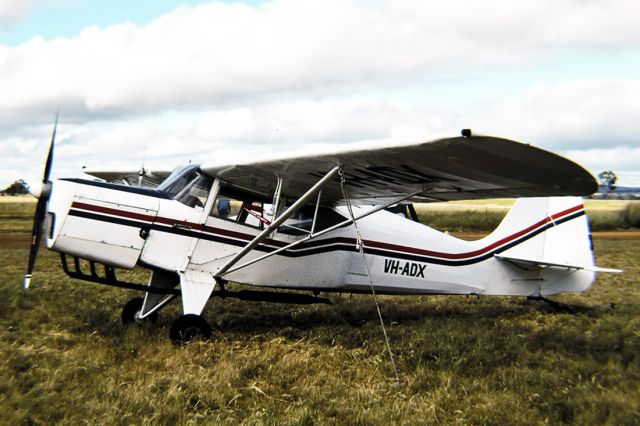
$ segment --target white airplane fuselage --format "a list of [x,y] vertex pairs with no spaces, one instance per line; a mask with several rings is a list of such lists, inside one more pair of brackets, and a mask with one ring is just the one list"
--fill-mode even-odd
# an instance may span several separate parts
[[[584,291],[593,284],[594,272],[582,269],[531,267],[501,259],[500,255],[565,264],[593,265],[587,221],[581,199],[572,197],[523,200],[494,233],[478,241],[465,241],[383,210],[372,214],[357,222],[362,241],[362,253],[356,237],[356,229],[352,223],[341,227],[225,275],[224,280],[259,286],[341,292],[371,292],[372,285],[376,292],[391,294],[467,294],[521,296],[537,296]],[[174,272],[183,277],[197,276],[196,282],[210,280],[213,288],[215,276],[230,258],[262,231],[258,226],[243,224],[209,215],[215,199],[215,188],[203,207],[191,207],[153,190],[75,179],[55,180],[48,208],[47,247],[56,251],[111,266],[130,269],[138,265],[154,270]],[[293,235],[278,231],[250,251],[239,264],[248,262],[303,238],[309,234]],[[332,209],[346,220],[351,216],[346,207]],[[372,208],[367,206],[354,206],[353,211],[356,216]]]

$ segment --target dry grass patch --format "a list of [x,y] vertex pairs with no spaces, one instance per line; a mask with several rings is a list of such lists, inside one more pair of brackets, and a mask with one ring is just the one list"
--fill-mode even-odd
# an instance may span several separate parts
[[213,299],[205,313],[215,327],[213,339],[177,348],[168,342],[168,328],[181,309],[177,302],[162,312],[158,323],[123,328],[119,322],[120,308],[134,293],[69,280],[61,273],[56,255],[45,251],[40,259],[32,290],[20,289],[20,280],[27,254],[27,249],[0,248],[4,296],[0,301],[0,408],[7,424],[93,423],[110,424],[296,424],[329,423],[369,424],[480,423],[529,424],[533,423],[632,424],[640,422],[640,402],[636,396],[640,381],[640,290],[638,285],[637,240],[596,240],[599,264],[627,269],[624,275],[602,275],[595,287],[585,294],[563,296],[557,300],[577,306],[571,311],[555,311],[546,305],[515,298],[415,297],[380,297],[401,381],[397,386],[377,320],[376,310],[370,296],[330,296],[335,305],[296,306]]

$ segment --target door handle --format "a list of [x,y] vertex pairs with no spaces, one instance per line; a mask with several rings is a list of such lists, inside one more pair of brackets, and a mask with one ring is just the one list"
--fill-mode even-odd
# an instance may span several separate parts
[[184,230],[191,230],[191,226],[187,224],[179,223],[174,223],[173,226],[175,229]]

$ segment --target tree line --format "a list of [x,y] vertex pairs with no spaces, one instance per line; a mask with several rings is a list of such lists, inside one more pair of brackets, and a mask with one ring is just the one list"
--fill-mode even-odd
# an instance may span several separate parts
[[0,196],[8,196],[25,195],[30,193],[30,188],[26,181],[22,179],[15,181],[6,188],[0,192]]

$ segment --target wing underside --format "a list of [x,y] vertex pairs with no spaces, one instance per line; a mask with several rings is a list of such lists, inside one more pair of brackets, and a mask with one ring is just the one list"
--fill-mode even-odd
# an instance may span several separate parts
[[[575,163],[550,152],[528,145],[505,139],[485,136],[447,138],[419,144],[321,154],[224,165],[204,164],[202,168],[204,172],[222,179],[228,185],[268,196],[274,194],[280,176],[282,182],[281,193],[286,198],[297,198],[335,166],[341,166],[346,189],[350,198],[361,204],[381,204],[411,194],[416,194],[411,200],[421,202],[513,197],[584,195],[593,193],[598,186],[590,173]],[[322,204],[329,205],[344,204],[341,177],[337,177],[322,190]]]

